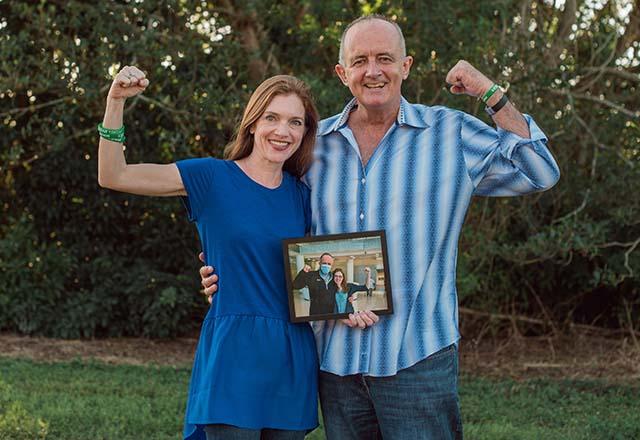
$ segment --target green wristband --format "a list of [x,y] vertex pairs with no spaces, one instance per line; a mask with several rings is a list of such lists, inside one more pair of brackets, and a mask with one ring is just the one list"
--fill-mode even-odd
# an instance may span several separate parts
[[125,139],[125,129],[124,125],[117,129],[113,129],[105,128],[102,123],[99,123],[97,129],[99,133],[100,137],[101,137],[107,140],[115,142],[124,143]]
[[487,104],[487,102],[499,88],[499,86],[498,85],[494,83],[484,95],[480,98],[483,103]]

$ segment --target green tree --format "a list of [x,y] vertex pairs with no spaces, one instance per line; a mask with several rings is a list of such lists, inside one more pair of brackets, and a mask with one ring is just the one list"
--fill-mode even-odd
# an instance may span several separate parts
[[129,196],[97,188],[95,124],[100,121],[111,74],[125,64],[139,65],[152,81],[147,93],[127,104],[127,160],[167,162],[190,156],[221,155],[251,90],[264,76],[292,72],[311,83],[322,116],[338,113],[350,95],[333,75],[340,35],[348,21],[364,13],[381,13],[393,17],[404,28],[408,51],[416,60],[403,92],[410,101],[458,108],[489,121],[476,100],[449,94],[443,80],[458,59],[465,59],[508,89],[509,96],[523,112],[532,114],[548,136],[562,170],[561,183],[546,193],[511,199],[476,199],[468,215],[459,256],[459,293],[463,305],[493,312],[512,312],[613,327],[638,328],[640,304],[640,198],[635,193],[640,184],[640,7],[630,0],[424,2],[420,1],[304,1],[226,0],[215,3],[175,0],[89,2],[77,1],[0,2],[0,194],[1,202],[0,235],[0,328],[67,337],[133,334],[164,336],[192,331],[204,311],[198,288],[195,229],[189,226],[179,201]]

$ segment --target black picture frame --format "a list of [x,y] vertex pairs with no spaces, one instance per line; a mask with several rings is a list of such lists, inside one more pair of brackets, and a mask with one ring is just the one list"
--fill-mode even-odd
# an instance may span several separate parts
[[[386,237],[384,230],[362,232],[313,236],[285,239],[282,244],[291,322],[301,322],[347,318],[351,312],[370,310],[379,315],[393,314],[393,306]],[[333,286],[328,287],[326,291],[314,290],[313,283],[327,284],[322,282],[315,266],[319,265],[320,256],[327,251],[334,257],[332,272],[339,268],[343,269],[347,282],[351,284],[351,288],[361,290],[355,293],[355,301],[340,301],[335,293],[337,287],[332,280]],[[312,301],[325,294],[323,301],[331,299],[334,308],[333,313],[318,313],[310,316],[309,309]],[[312,276],[301,275],[297,282],[298,286],[306,278],[312,286],[305,295],[304,289],[294,289],[294,281],[304,270],[300,266],[308,265],[312,268],[306,273],[318,275],[311,281]],[[369,268],[370,277],[367,276],[366,266]],[[372,280],[367,286],[366,279]],[[365,283],[356,282],[364,279]]]

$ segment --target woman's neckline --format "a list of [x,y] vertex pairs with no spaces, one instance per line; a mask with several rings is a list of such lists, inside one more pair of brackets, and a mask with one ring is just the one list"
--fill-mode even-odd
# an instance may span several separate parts
[[260,188],[266,191],[276,191],[284,186],[285,174],[283,169],[282,176],[280,181],[278,185],[274,187],[270,187],[263,184],[259,182],[249,175],[237,162],[232,160],[233,161],[229,161],[238,172],[248,180]]

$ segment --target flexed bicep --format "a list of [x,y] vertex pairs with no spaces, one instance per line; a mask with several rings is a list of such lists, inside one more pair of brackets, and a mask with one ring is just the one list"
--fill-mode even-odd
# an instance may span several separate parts
[[187,195],[181,176],[175,163],[170,164],[136,164],[128,165],[111,184],[107,187],[114,190],[140,195],[155,196],[183,196]]
[[124,106],[126,99],[142,93],[149,86],[149,81],[143,71],[134,66],[126,66],[114,77],[108,96],[104,118],[98,129],[100,135],[98,161],[98,183],[103,187],[133,194],[155,196],[169,196],[186,195],[181,176],[175,164],[127,164],[124,153],[125,129],[123,122]]

